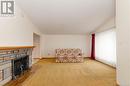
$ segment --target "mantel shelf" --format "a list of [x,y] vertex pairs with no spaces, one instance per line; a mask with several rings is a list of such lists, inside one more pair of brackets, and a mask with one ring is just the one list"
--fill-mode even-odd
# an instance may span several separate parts
[[12,50],[17,49],[30,48],[34,48],[36,46],[0,46],[0,50]]

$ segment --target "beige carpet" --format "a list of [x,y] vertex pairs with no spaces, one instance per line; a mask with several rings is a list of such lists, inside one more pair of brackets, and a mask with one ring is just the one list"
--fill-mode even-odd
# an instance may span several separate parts
[[[88,59],[86,59],[84,63],[55,63],[54,59],[44,59],[42,60],[41,60],[33,66],[31,73],[29,73],[30,75],[23,80],[20,81],[20,80],[13,81],[7,84],[6,86],[116,86],[116,70],[113,68],[102,63]],[[25,75],[27,76],[26,73]]]

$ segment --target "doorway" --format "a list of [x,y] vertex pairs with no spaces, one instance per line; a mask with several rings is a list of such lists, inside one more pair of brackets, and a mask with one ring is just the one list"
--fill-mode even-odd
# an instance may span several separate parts
[[33,50],[32,57],[32,64],[36,63],[40,58],[40,35],[39,35],[35,33],[33,33],[33,45],[35,46]]

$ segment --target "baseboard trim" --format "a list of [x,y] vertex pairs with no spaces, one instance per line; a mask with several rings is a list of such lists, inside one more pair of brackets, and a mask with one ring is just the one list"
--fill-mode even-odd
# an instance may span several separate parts
[[54,56],[45,56],[47,57],[42,57],[42,59],[52,59],[57,57]]
[[[45,57],[40,58],[42,59],[53,59],[57,57],[54,56],[47,56]],[[86,58],[91,58],[89,57],[83,57]]]
[[32,58],[35,59],[42,59],[40,58]]

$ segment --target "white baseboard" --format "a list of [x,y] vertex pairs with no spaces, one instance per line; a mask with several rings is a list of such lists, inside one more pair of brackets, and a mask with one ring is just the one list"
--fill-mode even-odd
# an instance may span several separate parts
[[[44,59],[48,59],[51,58],[49,59],[53,58],[57,58],[54,56],[45,56],[41,58]],[[88,57],[83,57],[86,58],[90,58]]]
[[49,59],[53,58],[57,58],[54,56],[46,56],[41,58],[43,59],[46,58],[44,59],[51,58]]

